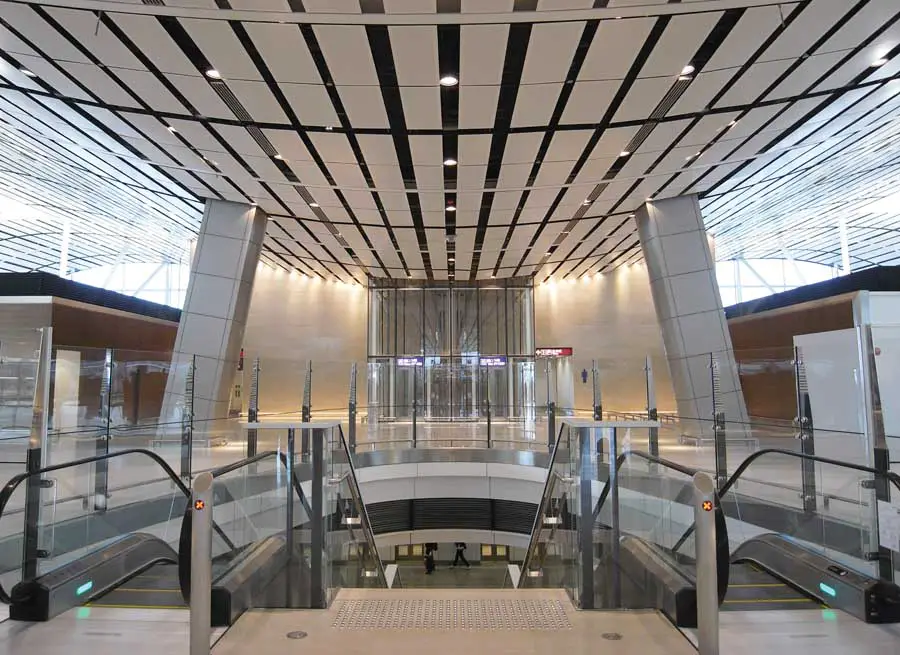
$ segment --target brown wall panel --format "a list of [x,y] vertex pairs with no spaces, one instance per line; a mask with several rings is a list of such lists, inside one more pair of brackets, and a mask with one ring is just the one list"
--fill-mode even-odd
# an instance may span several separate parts
[[826,300],[807,303],[732,319],[728,323],[748,411],[751,416],[792,420],[796,414],[796,396],[792,364],[793,354],[793,336],[852,328],[854,324],[852,305],[854,294],[847,294]]
[[81,355],[80,378],[78,389],[78,404],[86,408],[87,417],[97,416],[100,406],[100,389],[104,352],[106,348],[114,349],[115,373],[118,377],[113,386],[113,403],[121,404],[124,420],[131,424],[143,421],[156,421],[160,411],[166,384],[166,367],[170,361],[177,331],[177,323],[96,308],[89,305],[76,305],[54,300],[52,312],[52,324],[54,331],[54,344],[59,348],[79,351]]

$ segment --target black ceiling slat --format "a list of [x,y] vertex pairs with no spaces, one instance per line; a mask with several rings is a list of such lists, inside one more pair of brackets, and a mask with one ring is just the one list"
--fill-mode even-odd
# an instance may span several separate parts
[[[366,161],[357,137],[350,123],[338,91],[335,86],[320,45],[313,29],[308,25],[301,25],[300,30],[320,77],[325,85],[327,93],[362,174],[369,188],[380,217],[404,269],[408,271],[406,262]],[[369,249],[373,254],[379,266],[389,276],[388,270],[381,257],[370,241],[345,197],[341,193],[339,197],[345,210],[360,230],[363,239]],[[298,127],[298,133],[329,184],[335,185],[334,179],[305,130]]]
[[429,280],[433,280],[434,276],[417,186],[409,136],[400,93],[388,27],[381,25],[367,25],[365,28],[379,83],[391,134],[406,192],[406,196],[413,222],[426,276]]
[[[61,100],[81,117],[94,125],[141,160],[151,162],[148,158],[131,144],[79,106],[79,102],[50,91],[35,94],[30,90],[23,89],[7,83],[6,87],[30,95],[36,95]],[[48,61],[63,75],[90,97],[94,98],[96,107],[104,108],[104,104],[95,94],[50,57],[39,47],[5,20],[0,17],[0,24],[17,38]],[[74,130],[82,134],[91,141],[101,146],[95,139],[44,103],[40,103],[46,110],[56,115]],[[4,51],[0,50],[0,56],[10,62],[17,68],[22,67],[17,60]],[[155,184],[160,184],[144,172],[134,167],[129,166],[136,174],[149,180]],[[166,177],[180,188],[184,188],[179,182],[163,171],[156,169],[160,174]],[[60,26],[56,31],[62,30],[61,34],[71,40],[72,36]],[[129,123],[132,129],[146,139],[142,131]],[[184,189],[191,195],[197,196],[192,190]],[[40,85],[50,88],[44,82],[39,80]]]
[[[295,129],[329,184],[334,185],[334,179],[314,145],[305,132],[292,106],[283,93],[265,61],[243,24],[233,20],[228,22],[235,36],[257,69],[271,93]],[[247,130],[263,151],[271,160],[287,181],[300,185],[301,196],[308,202],[306,190],[287,162],[279,158],[280,154],[258,127],[246,124]],[[215,80],[210,83],[238,118],[249,122],[253,120],[247,111],[222,80]],[[371,249],[371,243],[366,233],[358,223],[358,219],[343,194],[336,191],[336,195],[367,246]],[[354,253],[351,258],[366,276],[370,275],[368,268]],[[216,0],[219,8],[230,9],[230,2],[226,0]],[[330,222],[326,214],[320,209],[317,213],[330,228]],[[246,168],[248,168],[242,158],[233,154],[232,156]],[[383,268],[383,262],[376,256],[377,263]],[[274,192],[267,187],[267,191],[274,197]]]
[[[480,264],[481,253],[493,205],[496,186],[499,178],[505,149],[508,138],[532,29],[532,25],[527,23],[510,24],[507,41],[497,105],[491,136],[490,148],[478,217],[469,277],[475,280]],[[498,256],[498,262],[503,256],[502,251]]]
[[[690,61],[695,70],[690,79],[678,78],[665,96],[651,113],[651,120],[642,127],[624,149],[633,155],[658,125],[658,120],[665,116],[679,98],[685,93],[692,82],[700,73],[729,36],[745,13],[746,9],[732,9],[724,12],[702,43]],[[600,196],[605,190],[605,186],[618,176],[628,160],[626,156],[616,160],[590,195],[591,200]],[[643,180],[639,178],[625,191],[617,202],[610,208],[614,213],[640,185]],[[666,158],[678,142],[672,142],[645,171],[645,176],[650,174],[655,167]],[[590,257],[607,242],[606,238],[573,266],[573,270]],[[587,239],[603,224],[602,220],[583,237]],[[562,260],[567,261],[574,253],[577,248],[573,248]],[[550,272],[551,276],[559,269],[560,263]],[[579,210],[582,214],[587,210],[583,208]]]
[[[805,53],[808,56],[815,52],[825,44],[856,15],[868,4],[869,0],[859,0],[856,4],[827,30]],[[800,57],[786,72],[780,76],[759,95],[757,100],[761,101],[802,64],[805,57]],[[807,91],[814,89],[817,85],[830,76],[832,72],[862,49],[865,45],[861,44],[847,54],[830,70],[821,76],[812,84],[807,87]],[[892,20],[882,25],[880,29],[872,33],[863,43],[868,43],[872,42],[900,18],[900,14],[896,14]],[[786,111],[790,109],[789,105],[774,116],[744,141],[749,141]],[[695,179],[694,187],[706,177],[712,169]],[[837,95],[828,100],[823,101],[821,107],[826,106],[837,99]],[[745,167],[740,166],[727,177],[737,174]],[[784,138],[793,132],[794,128],[782,133]],[[870,71],[866,71],[856,79],[864,78]],[[741,148],[742,144],[731,151],[726,157]],[[769,144],[758,152],[763,152],[773,144]],[[708,190],[713,190],[722,180]],[[776,143],[782,139],[777,139],[772,143]]]
[[[588,140],[580,156],[573,166],[567,179],[567,183],[572,183],[580,172],[602,136],[637,79],[643,66],[649,58],[663,34],[671,19],[667,16],[658,18],[655,22],[603,116],[599,125]],[[515,269],[517,275],[544,228],[545,223],[556,209],[561,201],[567,189],[563,188],[554,199],[542,222],[519,261]],[[550,249],[533,269],[537,272],[556,249]],[[627,158],[621,156],[612,166],[621,166]],[[681,0],[669,0],[670,3],[677,3]]]
[[[440,94],[441,124],[445,131],[442,138],[442,156],[444,161],[458,159],[458,138],[456,134],[459,124],[459,91],[455,88],[441,87]],[[457,25],[439,25],[437,29],[438,62],[440,75],[459,75],[460,67],[461,28]],[[457,235],[456,212],[445,212],[445,224],[448,278],[455,278],[456,270],[456,241]],[[445,206],[456,205],[457,165],[449,166],[444,165],[443,172],[445,194],[444,196]]]
[[[529,186],[534,184],[553,137],[556,132],[582,66],[599,28],[599,21],[590,21],[585,24],[566,77],[566,81],[555,104],[547,129],[543,136],[527,180]],[[496,276],[501,259],[506,250],[513,235],[514,227],[518,222],[530,195],[530,190],[525,189],[522,193],[515,209],[511,227],[507,230],[493,274]],[[518,270],[518,266],[513,270]]]

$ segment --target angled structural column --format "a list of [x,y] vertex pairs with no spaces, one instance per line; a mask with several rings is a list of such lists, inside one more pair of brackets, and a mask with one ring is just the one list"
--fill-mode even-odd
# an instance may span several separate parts
[[182,400],[186,371],[193,357],[195,362],[193,393],[194,426],[202,435],[210,425],[209,421],[227,417],[231,388],[237,368],[257,266],[266,229],[267,215],[256,206],[225,201],[208,200],[193,256],[186,298],[177,334],[172,363],[177,364],[177,373],[169,376],[166,395],[167,417],[173,417],[174,404]]
[[[636,218],[643,253],[649,276],[653,301],[663,339],[683,434],[698,439],[714,439],[714,410],[724,412],[728,438],[739,437],[746,433],[747,413],[741,389],[731,340],[716,279],[715,266],[696,195],[690,195],[647,203],[638,210]],[[715,359],[718,382],[714,389],[711,362]]]

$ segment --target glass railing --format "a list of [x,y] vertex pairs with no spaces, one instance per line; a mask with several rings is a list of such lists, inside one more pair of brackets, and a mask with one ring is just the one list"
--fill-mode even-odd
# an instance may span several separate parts
[[[889,577],[891,569],[890,549],[879,551],[878,496],[900,495],[900,475],[865,466],[781,449],[763,449],[743,460],[719,490],[723,511],[730,521],[730,544],[732,551],[745,541],[762,533],[773,532],[783,535],[849,568],[873,577]],[[690,547],[693,525],[686,528],[675,545],[675,551],[681,552]]]
[[400,580],[396,570],[390,580],[378,552],[372,527],[360,490],[351,452],[342,429],[331,431],[329,485],[327,512],[331,518],[328,534],[328,561],[331,565],[331,580],[333,588],[348,587],[400,587]]
[[[52,571],[125,535],[140,532],[154,536],[177,548],[180,524],[190,493],[185,484],[159,455],[147,450],[131,449],[50,466],[13,476],[0,493],[0,600],[8,603],[15,585]],[[215,525],[218,535],[227,542],[229,538]]]
[[[267,552],[278,558],[278,564],[268,564],[269,583],[253,587],[249,604],[260,609],[326,607],[340,587],[389,587],[385,568],[380,558],[356,477],[349,448],[338,423],[305,424],[297,422],[292,427],[265,428],[263,439],[287,445],[286,449],[262,452],[251,458],[210,471],[213,477],[213,519],[223,533],[213,539],[213,586],[231,567],[230,563],[252,555],[252,549],[267,541]],[[180,582],[186,595],[190,595],[190,535],[192,510],[189,506],[185,511],[179,552]],[[392,578],[393,587],[399,586],[399,579]]]
[[[692,540],[681,543],[681,550],[676,554],[673,549],[683,534],[692,525],[694,513],[693,480],[696,470],[631,448],[624,436],[629,432],[635,435],[646,429],[646,422],[636,422],[631,428],[622,423],[612,439],[611,429],[589,421],[565,421],[561,428],[555,447],[528,548],[521,566],[520,587],[563,587],[578,606],[584,609],[659,609],[656,586],[648,584],[640,562],[654,557],[683,572],[686,580],[693,579],[695,558]],[[717,540],[721,553],[719,565],[720,596],[724,597],[728,577],[727,538],[724,515],[717,516]],[[614,442],[617,450],[609,449]]]

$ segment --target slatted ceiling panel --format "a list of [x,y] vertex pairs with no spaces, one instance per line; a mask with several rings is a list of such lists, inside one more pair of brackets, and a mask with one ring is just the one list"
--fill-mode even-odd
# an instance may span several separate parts
[[303,0],[303,6],[307,13],[336,13],[357,14],[361,12],[358,0]]
[[620,80],[599,80],[595,81],[578,81],[573,86],[571,95],[562,114],[561,120],[562,124],[584,124],[599,123],[602,119],[606,108],[614,97],[621,83]]
[[546,124],[550,121],[560,93],[563,87],[563,83],[546,83],[544,84],[536,84],[524,85],[519,88],[515,110],[513,114],[512,127],[519,127]]
[[585,25],[582,21],[575,22],[540,24],[533,26],[529,40],[529,46],[522,73],[521,85],[530,85],[565,81],[577,46]]

